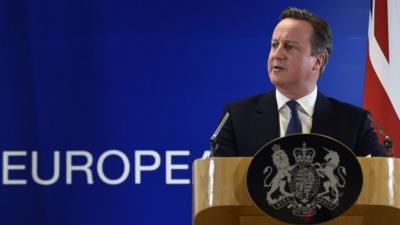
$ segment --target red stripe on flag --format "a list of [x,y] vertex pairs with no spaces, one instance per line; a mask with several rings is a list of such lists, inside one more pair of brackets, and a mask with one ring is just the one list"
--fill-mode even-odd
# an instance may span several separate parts
[[[364,96],[364,107],[371,112],[373,117],[380,126],[384,128],[385,132],[392,138],[394,142],[394,146],[393,151],[396,157],[400,157],[400,121],[398,118],[386,92],[380,82],[372,65],[370,61],[369,52],[367,56],[366,71],[365,83]],[[382,138],[380,134],[380,139],[382,142],[383,136]]]
[[380,1],[375,1],[375,14],[374,22],[375,27],[374,30],[374,36],[376,37],[377,41],[387,60],[389,63],[389,59],[388,32],[388,7],[387,0],[378,0]]

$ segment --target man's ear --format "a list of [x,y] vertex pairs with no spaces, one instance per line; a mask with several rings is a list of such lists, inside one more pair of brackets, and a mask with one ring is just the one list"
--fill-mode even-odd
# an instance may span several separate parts
[[313,69],[314,70],[321,72],[321,70],[326,60],[326,53],[317,53],[315,56],[316,59]]

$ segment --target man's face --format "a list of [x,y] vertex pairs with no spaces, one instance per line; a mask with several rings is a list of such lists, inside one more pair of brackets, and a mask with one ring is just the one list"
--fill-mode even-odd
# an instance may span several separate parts
[[274,31],[272,36],[271,45],[268,61],[268,71],[271,82],[279,89],[283,89],[290,92],[304,91],[309,92],[314,88],[318,78],[321,65],[318,56],[312,56],[311,51],[311,39],[313,32],[313,28],[308,22],[301,20],[286,18],[279,22]]

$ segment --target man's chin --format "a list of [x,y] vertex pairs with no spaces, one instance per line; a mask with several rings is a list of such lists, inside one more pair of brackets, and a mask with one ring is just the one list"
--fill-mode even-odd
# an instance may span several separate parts
[[286,82],[281,78],[283,77],[279,77],[276,75],[270,75],[270,81],[273,85],[278,86],[282,85]]

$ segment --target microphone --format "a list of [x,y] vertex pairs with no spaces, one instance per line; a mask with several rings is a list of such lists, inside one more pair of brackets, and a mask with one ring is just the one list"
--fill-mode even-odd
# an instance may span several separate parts
[[220,132],[228,119],[230,115],[228,111],[224,116],[217,128],[211,137],[210,140],[211,147],[210,152],[210,157],[213,157],[214,155],[214,153],[217,148],[217,138]]
[[394,142],[390,137],[384,130],[381,126],[380,127],[376,121],[375,121],[370,113],[368,113],[367,116],[371,123],[378,131],[384,138],[384,145],[387,151],[387,154],[391,157],[393,157],[393,153],[392,150]]

